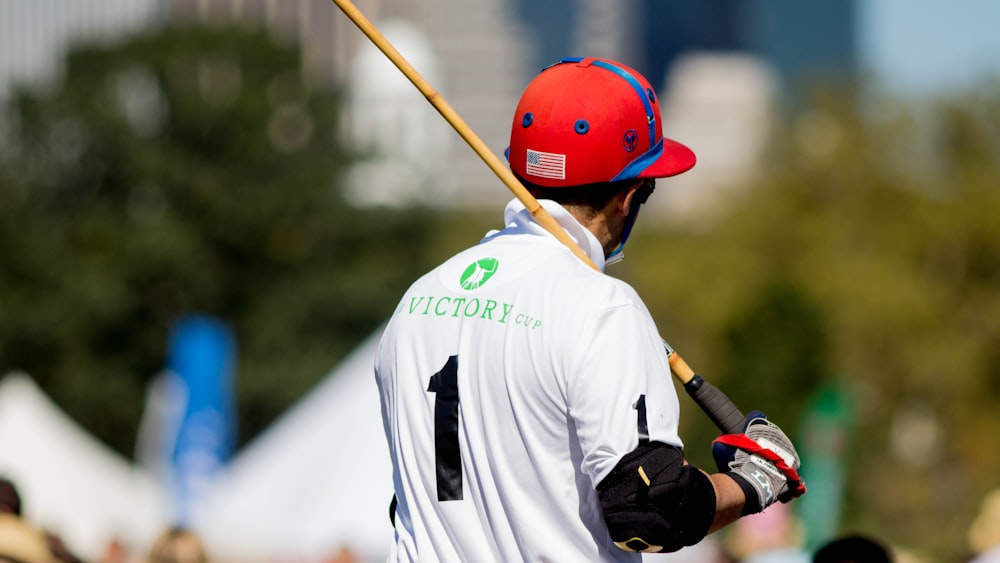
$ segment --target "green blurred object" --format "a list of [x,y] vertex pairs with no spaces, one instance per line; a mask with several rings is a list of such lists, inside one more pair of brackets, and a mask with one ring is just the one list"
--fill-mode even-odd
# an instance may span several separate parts
[[843,498],[855,416],[854,399],[840,385],[830,384],[818,390],[811,399],[799,428],[800,438],[796,441],[802,462],[800,473],[808,486],[808,493],[795,502],[796,512],[804,528],[806,548],[813,552],[824,543],[837,535],[843,513]]

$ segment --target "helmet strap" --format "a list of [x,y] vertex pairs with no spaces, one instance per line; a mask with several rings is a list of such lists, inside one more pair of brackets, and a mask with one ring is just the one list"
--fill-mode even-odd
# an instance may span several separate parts
[[643,180],[636,192],[633,196],[632,203],[623,231],[620,243],[605,259],[605,265],[610,265],[619,262],[624,259],[623,250],[626,242],[636,221],[641,205],[645,203],[655,186],[655,180]]

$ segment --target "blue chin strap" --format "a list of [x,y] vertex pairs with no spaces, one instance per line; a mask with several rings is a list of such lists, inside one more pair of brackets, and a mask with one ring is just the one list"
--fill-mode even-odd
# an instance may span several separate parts
[[648,198],[651,194],[655,186],[654,180],[645,180],[634,195],[631,209],[627,218],[620,243],[614,250],[605,257],[605,266],[620,262],[624,257],[623,250],[635,223],[641,206]]
[[605,266],[620,262],[624,257],[623,250],[638,215],[639,208],[641,204],[638,204],[633,206],[626,221],[626,224],[619,244],[605,259]]

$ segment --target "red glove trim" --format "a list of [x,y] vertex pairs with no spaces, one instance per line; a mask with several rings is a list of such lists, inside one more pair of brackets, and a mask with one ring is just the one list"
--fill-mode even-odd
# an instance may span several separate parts
[[789,490],[792,498],[796,498],[806,493],[806,487],[795,468],[790,467],[782,457],[772,450],[764,447],[744,434],[725,434],[718,437],[713,443],[718,443],[739,449],[760,457],[771,463],[781,471],[789,482]]

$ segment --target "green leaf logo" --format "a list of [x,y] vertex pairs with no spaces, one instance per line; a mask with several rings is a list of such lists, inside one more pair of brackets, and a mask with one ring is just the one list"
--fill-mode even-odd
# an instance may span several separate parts
[[463,273],[460,279],[460,284],[463,289],[468,290],[474,290],[480,287],[484,284],[497,272],[498,262],[495,258],[483,258],[469,265]]

